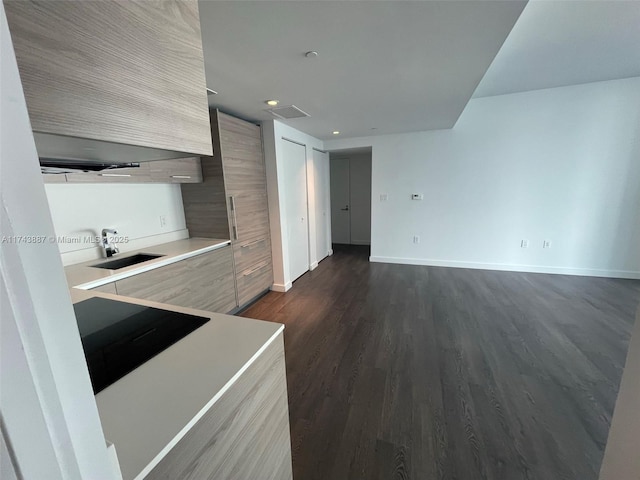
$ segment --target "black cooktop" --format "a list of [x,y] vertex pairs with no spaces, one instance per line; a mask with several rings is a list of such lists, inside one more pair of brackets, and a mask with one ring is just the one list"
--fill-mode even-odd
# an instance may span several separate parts
[[75,304],[74,308],[93,387],[96,394],[207,322],[209,318],[197,316],[96,297]]

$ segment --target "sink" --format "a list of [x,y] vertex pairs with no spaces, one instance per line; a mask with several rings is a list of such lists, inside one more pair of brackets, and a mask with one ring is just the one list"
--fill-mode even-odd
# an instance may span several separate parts
[[147,254],[142,253],[126,257],[117,259],[94,265],[91,267],[115,270],[130,266],[150,260],[158,258],[165,255],[153,254]]

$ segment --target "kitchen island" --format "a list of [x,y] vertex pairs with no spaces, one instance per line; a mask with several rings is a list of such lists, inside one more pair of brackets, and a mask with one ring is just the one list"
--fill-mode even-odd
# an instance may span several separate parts
[[124,480],[147,478],[194,479],[218,478],[225,479],[292,479],[291,456],[283,342],[283,325],[279,324],[219,314],[104,293],[71,289],[74,303],[96,296],[209,318],[208,322],[96,395],[96,401],[106,440],[114,445]]

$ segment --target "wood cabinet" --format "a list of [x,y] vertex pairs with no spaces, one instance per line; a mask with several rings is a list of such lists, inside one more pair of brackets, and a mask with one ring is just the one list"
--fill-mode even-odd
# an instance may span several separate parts
[[186,183],[202,183],[202,170],[199,156],[181,159],[161,160],[141,163],[139,167],[108,170],[97,172],[83,172],[63,174],[44,174],[43,178],[45,183],[173,183],[179,184]]
[[240,377],[150,472],[145,478],[152,480],[157,479],[237,479],[292,480],[291,449],[289,427],[283,337],[281,332],[277,337]]
[[211,119],[214,157],[202,157],[203,185],[183,185],[182,190],[187,226],[192,235],[216,238],[224,234],[230,235],[234,254],[235,276],[239,305],[243,306],[271,287],[273,279],[269,218],[265,168],[260,127],[214,110]]
[[212,149],[198,4],[196,0],[139,1],[5,0],[4,4],[38,151],[41,157],[129,161],[183,157],[187,154],[212,155]]
[[125,168],[113,169],[95,172],[66,173],[66,179],[67,183],[147,183],[150,176],[148,163],[141,163],[139,167],[131,168]]
[[151,182],[156,183],[198,183],[202,182],[202,171],[200,158],[196,157],[182,159],[166,160],[148,162],[149,176]]
[[237,305],[234,283],[233,256],[231,246],[226,246],[213,251],[194,256],[150,271],[129,277],[115,282],[117,293],[121,295],[214,312],[225,313],[232,311]]

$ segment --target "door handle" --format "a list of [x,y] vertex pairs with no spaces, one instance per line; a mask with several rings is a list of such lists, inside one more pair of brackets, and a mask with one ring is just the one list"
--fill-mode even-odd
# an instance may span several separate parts
[[340,209],[343,211],[349,211],[349,206],[347,205],[343,208]]

